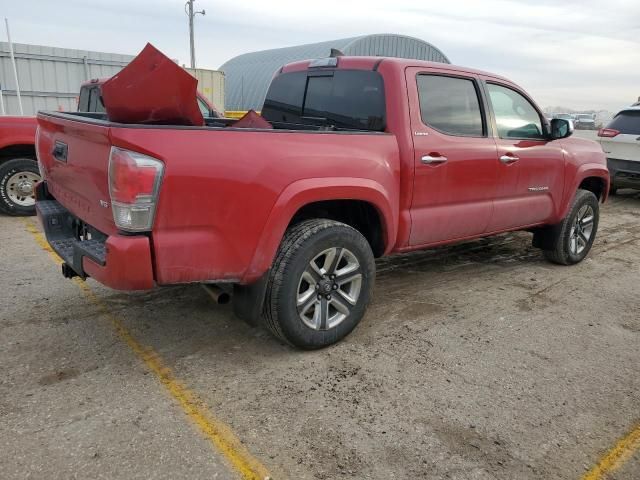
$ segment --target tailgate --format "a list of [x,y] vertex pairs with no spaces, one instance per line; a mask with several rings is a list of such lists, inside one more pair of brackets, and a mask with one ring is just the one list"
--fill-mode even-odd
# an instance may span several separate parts
[[109,123],[72,114],[54,113],[39,113],[38,121],[37,155],[47,183],[48,190],[60,203],[77,217],[105,234],[114,234],[117,230],[114,223],[111,209],[108,182],[108,166],[111,147],[109,137],[110,132]]

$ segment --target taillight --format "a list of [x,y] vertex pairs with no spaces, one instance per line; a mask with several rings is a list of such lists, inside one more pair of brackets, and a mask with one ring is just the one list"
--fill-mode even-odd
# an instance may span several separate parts
[[109,162],[109,189],[114,220],[117,227],[126,231],[150,231],[153,224],[155,209],[163,173],[164,165],[160,160],[135,152],[115,147],[111,147]]
[[609,138],[617,136],[620,132],[618,130],[607,128],[601,128],[600,130],[599,128],[597,135],[600,137],[607,137]]

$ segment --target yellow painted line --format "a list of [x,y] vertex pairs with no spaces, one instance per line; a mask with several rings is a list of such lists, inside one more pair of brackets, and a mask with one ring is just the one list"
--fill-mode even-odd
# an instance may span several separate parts
[[63,263],[63,260],[55,253],[46,240],[38,230],[35,225],[31,222],[23,218],[22,220],[28,232],[32,234],[36,242],[41,248],[49,253],[55,263],[59,264],[59,265]]
[[[192,391],[185,386],[164,363],[160,356],[150,347],[145,346],[138,342],[132,334],[118,318],[109,311],[108,307],[85,282],[76,277],[74,281],[88,299],[103,315],[109,319],[117,334],[144,363],[181,407],[185,414],[194,422],[209,441],[229,462],[240,475],[242,479],[251,480],[265,480],[271,478],[266,468],[245,448],[229,426],[215,417],[202,400]],[[32,234],[36,242],[43,250],[47,251],[57,264],[63,264],[62,260],[51,248],[46,240],[33,223],[23,218],[27,231]]]
[[600,480],[606,478],[607,475],[622,466],[640,447],[640,423],[635,428],[617,442],[612,449],[607,452],[592,469],[583,476],[581,480]]

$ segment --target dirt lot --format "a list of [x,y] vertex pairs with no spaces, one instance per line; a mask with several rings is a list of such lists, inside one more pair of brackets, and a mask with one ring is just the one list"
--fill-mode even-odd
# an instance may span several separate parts
[[[526,233],[509,234],[450,247],[379,260],[375,300],[362,324],[344,342],[321,351],[302,353],[280,344],[261,328],[252,329],[232,317],[229,307],[214,305],[199,286],[185,286],[134,294],[115,293],[89,280],[89,290],[61,277],[58,267],[29,231],[34,222],[0,216],[0,302],[0,470],[2,478],[240,478],[223,453],[211,443],[197,419],[177,398],[174,389],[184,388],[198,396],[211,414],[229,426],[252,455],[265,465],[274,479],[578,479],[640,421],[640,194],[625,190],[603,207],[600,230],[590,257],[577,267],[558,267],[545,262]],[[640,479],[640,454],[637,449],[609,479]],[[157,358],[176,375],[171,382],[149,367]]]

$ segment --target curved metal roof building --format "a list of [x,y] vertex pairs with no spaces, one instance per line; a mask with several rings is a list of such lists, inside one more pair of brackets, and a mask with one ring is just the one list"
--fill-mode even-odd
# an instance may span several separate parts
[[346,55],[363,56],[380,56],[410,58],[446,63],[451,63],[442,51],[427,42],[413,37],[391,34],[374,34],[283,48],[248,53],[235,57],[223,64],[220,68],[225,74],[225,110],[260,110],[269,85],[274,73],[283,65],[295,61],[316,58],[328,57],[332,48],[339,50]]

